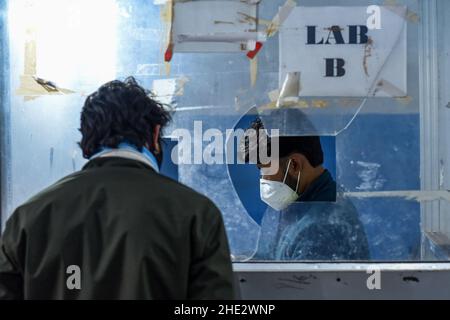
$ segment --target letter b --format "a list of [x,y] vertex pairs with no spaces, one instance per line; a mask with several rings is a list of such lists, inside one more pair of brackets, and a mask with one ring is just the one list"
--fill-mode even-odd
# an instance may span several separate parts
[[344,68],[345,64],[345,60],[344,60],[340,58],[335,58],[337,59],[325,59],[326,63],[326,77],[342,77],[346,74],[346,70]]

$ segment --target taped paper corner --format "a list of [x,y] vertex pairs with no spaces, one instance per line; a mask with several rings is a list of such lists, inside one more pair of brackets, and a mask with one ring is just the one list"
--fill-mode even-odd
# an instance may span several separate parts
[[176,96],[184,96],[184,89],[186,85],[189,81],[189,78],[183,76],[179,78],[166,79],[162,79],[154,80],[152,87],[152,92],[155,98],[160,102],[166,105],[172,105],[175,101]]
[[280,7],[279,11],[272,20],[269,25],[266,31],[267,37],[272,37],[276,34],[283,23],[287,18],[292,11],[297,5],[297,3],[293,0],[287,0],[284,5]]
[[281,107],[290,105],[295,104],[299,101],[299,94],[301,90],[300,77],[300,72],[289,72],[286,77],[282,87],[276,105],[277,108],[281,108]]
[[20,78],[20,86],[16,91],[16,95],[22,96],[26,96],[26,101],[32,100],[41,96],[48,95],[64,95],[73,94],[77,92],[67,89],[58,87],[51,82],[43,79],[37,78],[36,76],[28,75],[22,75]]
[[32,27],[28,27],[26,31],[28,38],[25,43],[24,73],[20,78],[20,85],[15,93],[19,96],[24,96],[24,100],[27,102],[38,98],[45,95],[66,95],[75,93],[75,91],[58,87],[57,85],[50,81],[37,77],[37,57],[36,29]]
[[399,4],[398,4],[396,0],[385,0],[383,5],[389,10],[394,13],[395,13],[406,20],[406,21],[414,23],[418,23],[420,21],[420,17],[417,13],[412,11],[403,5]]

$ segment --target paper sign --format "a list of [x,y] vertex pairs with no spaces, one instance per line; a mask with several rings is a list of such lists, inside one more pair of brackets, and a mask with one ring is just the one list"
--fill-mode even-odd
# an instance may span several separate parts
[[[395,97],[407,96],[407,24],[403,16],[381,7],[380,29],[370,29],[367,25],[369,16],[367,12],[367,7],[296,7],[285,20],[280,30],[280,89],[285,82],[288,75],[294,73],[301,73],[300,96],[340,96],[363,97],[368,96],[387,97],[392,96],[392,91],[377,89],[377,84],[382,78],[396,88]],[[406,11],[406,7],[399,7],[399,10]]]

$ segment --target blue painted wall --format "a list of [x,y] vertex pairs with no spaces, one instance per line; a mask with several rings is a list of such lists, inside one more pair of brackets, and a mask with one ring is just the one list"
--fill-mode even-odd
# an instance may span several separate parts
[[[387,191],[420,190],[420,119],[418,114],[386,115],[369,115],[358,116],[348,129],[336,138],[337,148],[338,183],[343,184],[348,191]],[[420,259],[420,203],[401,199],[377,198],[362,200],[353,200],[359,212],[365,226],[373,260],[413,260]],[[364,174],[364,169],[358,162],[378,164],[378,169],[371,172],[369,176]],[[370,178],[370,184],[366,184],[367,190],[365,190],[361,177]]]

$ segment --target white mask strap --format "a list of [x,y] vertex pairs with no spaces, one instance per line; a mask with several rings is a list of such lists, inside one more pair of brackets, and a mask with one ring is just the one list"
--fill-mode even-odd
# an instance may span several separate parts
[[[293,160],[291,158],[288,163],[288,164],[285,175],[283,181],[283,183],[285,183],[287,176],[291,161]],[[299,184],[300,183],[301,171],[299,171],[295,192],[299,191],[298,190]]]
[[295,193],[296,192],[298,191],[299,183],[300,183],[301,171],[299,171],[297,182]]
[[286,169],[285,175],[283,181],[283,183],[285,183],[287,176],[291,161],[293,160],[291,159],[289,159],[288,165]]

